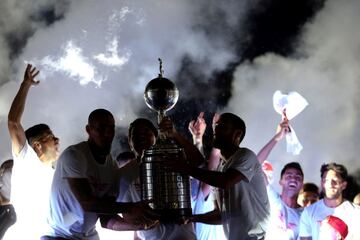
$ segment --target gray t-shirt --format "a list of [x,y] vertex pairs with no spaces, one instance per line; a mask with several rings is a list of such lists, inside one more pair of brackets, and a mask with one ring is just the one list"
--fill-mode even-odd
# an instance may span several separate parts
[[258,161],[256,155],[250,150],[246,148],[239,148],[237,152],[227,160],[223,161],[219,167],[220,172],[225,172],[229,169],[234,169],[242,173],[246,178],[227,189],[218,189],[216,196],[217,202],[222,215],[223,225],[225,234],[229,240],[256,239],[263,237],[265,233],[265,230],[269,214],[269,202],[266,190],[266,187],[261,166]]

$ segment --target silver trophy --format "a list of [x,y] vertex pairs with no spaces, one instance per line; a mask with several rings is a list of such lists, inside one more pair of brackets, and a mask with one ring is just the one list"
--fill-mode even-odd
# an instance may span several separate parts
[[[167,138],[160,132],[155,145],[145,151],[141,160],[140,167],[141,192],[142,200],[151,200],[150,206],[155,210],[160,213],[162,222],[179,222],[187,216],[191,216],[191,206],[190,183],[189,176],[174,172],[170,172],[164,165],[164,161],[181,161],[184,155],[183,149],[172,139]],[[160,73],[158,77],[150,81],[147,85],[144,94],[145,102],[150,108],[158,113],[158,123],[165,116],[167,111],[174,107],[178,99],[179,92],[174,83],[168,79],[163,77],[162,63],[160,58]]]

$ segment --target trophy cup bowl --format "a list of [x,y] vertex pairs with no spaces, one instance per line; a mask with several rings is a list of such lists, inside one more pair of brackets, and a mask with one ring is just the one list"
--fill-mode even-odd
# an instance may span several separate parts
[[163,116],[164,116],[165,112],[173,108],[177,102],[179,96],[179,92],[176,86],[173,82],[166,78],[159,76],[159,77],[151,80],[147,85],[145,89],[144,96],[145,101],[148,107],[158,112],[159,118],[159,122]]

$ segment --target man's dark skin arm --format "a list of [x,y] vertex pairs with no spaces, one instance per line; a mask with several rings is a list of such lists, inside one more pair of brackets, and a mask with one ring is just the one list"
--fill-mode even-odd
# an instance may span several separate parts
[[72,191],[79,202],[84,211],[90,212],[94,212],[100,214],[107,214],[128,213],[134,219],[138,219],[139,222],[145,222],[152,219],[157,217],[148,205],[144,202],[128,203],[124,203],[116,202],[114,198],[97,198],[93,196],[92,197],[90,184],[87,179],[81,178],[67,178],[67,179]]
[[216,206],[214,210],[203,214],[199,214],[193,215],[188,219],[188,222],[197,222],[214,225],[221,225],[222,223],[221,218],[221,214],[218,208]]
[[158,219],[157,221],[150,221],[147,223],[143,223],[137,224],[133,222],[125,220],[129,218],[125,218],[121,217],[118,215],[99,215],[100,221],[102,227],[105,228],[117,231],[129,231],[146,230],[152,228],[158,224],[159,223]]
[[203,169],[194,167],[185,167],[187,168],[180,172],[182,172],[191,176],[195,178],[212,186],[225,189],[230,187],[242,180],[246,179],[244,175],[240,172],[234,169],[229,169],[225,172],[213,171]]
[[195,167],[199,166],[205,161],[203,156],[197,147],[191,143],[181,135],[179,133],[175,133],[173,136],[176,141],[183,147],[185,154],[187,160],[188,158],[189,162],[188,163]]
[[168,117],[164,117],[159,125],[159,127],[164,134],[168,137],[173,138],[184,150],[186,158],[191,166],[199,166],[205,161],[203,156],[202,154],[196,146],[190,142],[184,137],[179,133],[176,130],[170,118]]

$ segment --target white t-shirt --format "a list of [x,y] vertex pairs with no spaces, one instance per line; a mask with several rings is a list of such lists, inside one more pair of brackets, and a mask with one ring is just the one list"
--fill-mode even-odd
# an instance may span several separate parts
[[228,189],[216,189],[218,190],[216,198],[218,203],[219,208],[222,214],[223,225],[225,234],[229,240],[254,239],[260,238],[265,234],[267,221],[269,216],[269,207],[270,209],[262,168],[255,154],[250,150],[246,148],[239,148],[235,154],[225,161],[220,164],[219,169],[221,172],[225,172],[229,169],[234,169],[242,173],[245,177],[245,179],[237,183]]
[[[226,239],[225,235],[224,234],[222,225],[213,225],[201,223],[194,223],[195,232],[196,234],[197,240],[221,240]],[[194,196],[191,203],[192,205],[192,210],[193,214],[201,214],[209,212],[213,210],[214,210],[214,198],[213,193],[210,193],[208,197],[206,199],[204,196],[201,190],[198,185],[200,183],[197,179],[192,179],[192,181],[196,181],[197,184],[193,184],[190,186],[198,188],[198,192],[195,199],[195,197]]]
[[[120,180],[120,193],[118,199],[119,202],[134,202],[141,201],[141,188],[139,174],[140,169],[138,164],[136,160],[133,160],[130,162],[121,169]],[[160,224],[152,229],[146,230],[137,231],[137,234],[140,239],[152,240],[156,240],[187,239],[187,240],[196,239],[192,223],[184,225],[172,224]]]
[[301,216],[300,223],[300,230],[299,237],[309,237],[311,236],[313,240],[319,239],[319,234],[321,223],[326,217],[331,215],[339,218],[347,224],[348,228],[348,234],[346,240],[360,240],[360,207],[348,201],[345,201],[340,205],[334,208],[327,207],[322,199],[311,205],[305,208]]
[[298,236],[299,232],[299,224],[300,218],[303,208],[291,208],[286,205],[282,200],[279,194],[275,191],[271,185],[268,185],[267,190],[268,188],[268,195],[270,203],[270,208],[271,210],[270,215],[270,219],[265,239],[271,240],[275,239],[282,240],[282,239],[287,240],[296,240]]
[[25,239],[40,239],[41,235],[47,227],[46,224],[46,217],[48,212],[50,188],[54,170],[48,165],[43,164],[27,141],[17,156],[13,151],[14,163],[12,173],[11,184],[12,188],[11,193],[11,201],[14,206],[17,216],[17,221],[13,226],[9,228],[5,235],[4,240]]
[[98,219],[98,214],[93,212],[85,212],[71,190],[67,178],[85,178],[90,182],[92,194],[99,198],[107,196],[117,196],[118,187],[116,184],[118,181],[118,170],[116,162],[109,155],[106,159],[105,163],[99,164],[94,158],[87,142],[82,142],[71,146],[64,150],[58,160],[51,189],[49,224],[50,229],[46,235],[62,237],[73,239],[78,239],[95,240],[99,239],[95,226]]

